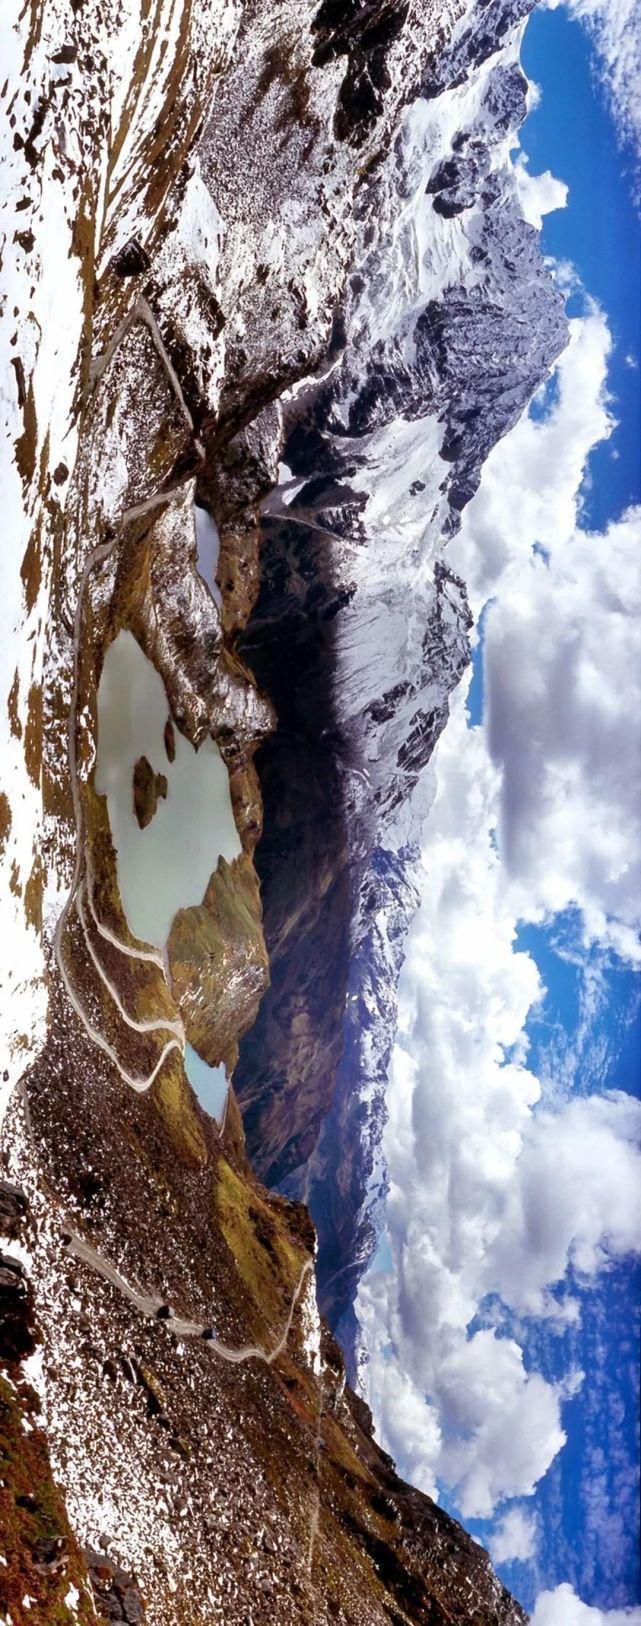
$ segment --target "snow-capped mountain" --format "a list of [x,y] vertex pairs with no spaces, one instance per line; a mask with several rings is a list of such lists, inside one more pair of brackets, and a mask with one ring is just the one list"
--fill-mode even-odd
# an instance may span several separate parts
[[[393,147],[377,164],[358,196],[356,265],[334,322],[333,350],[321,380],[296,390],[284,404],[285,440],[281,484],[266,503],[261,592],[244,641],[248,659],[276,705],[282,727],[263,753],[267,807],[265,843],[259,854],[273,986],[243,1047],[239,1085],[246,1108],[252,1153],[269,1180],[308,1200],[320,1234],[319,1279],[322,1306],[350,1347],[346,1323],[355,1283],[375,1241],[375,1210],[386,1179],[378,1153],[404,938],[416,904],[412,868],[433,789],[428,763],[448,715],[448,697],[468,662],[470,618],[463,584],[447,566],[447,546],[494,443],[515,423],[566,341],[563,303],[540,256],[537,233],[523,218],[511,154],[528,105],[528,85],[518,62],[524,5],[475,12],[405,112]],[[334,1039],[319,1048],[306,1043],[290,1013],[324,1024],[329,1006]],[[283,831],[292,829],[301,851],[311,821],[309,863],[283,868]],[[306,758],[314,794],[291,784],[292,739]],[[342,1046],[335,1039],[338,1007],[342,1017]]]

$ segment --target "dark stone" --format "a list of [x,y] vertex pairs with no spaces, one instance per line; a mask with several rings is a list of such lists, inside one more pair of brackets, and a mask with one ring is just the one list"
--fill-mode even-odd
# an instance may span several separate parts
[[10,1362],[21,1361],[34,1352],[36,1345],[34,1310],[32,1289],[21,1262],[9,1256],[0,1255],[0,1358]]
[[167,481],[167,486],[173,486],[182,482],[190,475],[199,473],[203,465],[204,455],[202,447],[198,441],[192,440],[183,451],[179,454],[174,463]]
[[445,89],[463,84],[472,67],[478,67],[497,51],[507,33],[534,9],[537,0],[492,0],[491,10],[484,3],[471,8],[469,21],[463,29],[455,32],[451,46],[433,55],[422,86],[422,94],[428,98],[436,97]]
[[126,1586],[122,1596],[124,1619],[132,1626],[136,1626],[145,1620],[144,1607],[140,1593],[135,1585],[131,1584]]
[[135,1577],[114,1562],[90,1549],[85,1549],[85,1556],[98,1618],[104,1621],[126,1622],[128,1626],[140,1626],[145,1620],[144,1603]]
[[26,1195],[16,1186],[5,1180],[0,1180],[0,1234],[15,1239],[23,1228],[24,1221],[29,1211],[29,1204]]
[[105,1566],[104,1571],[106,1576],[110,1574],[113,1567],[104,1559],[103,1554],[98,1552],[94,1549],[87,1547],[84,1551],[84,1555],[88,1569],[99,1571],[101,1566]]
[[32,1550],[34,1562],[41,1566],[48,1567],[56,1563],[63,1554],[67,1544],[65,1537],[41,1537],[36,1541]]
[[118,276],[124,278],[141,274],[149,269],[151,263],[149,254],[137,238],[133,238],[113,257],[112,267]]
[[116,1592],[111,1591],[107,1593],[94,1589],[95,1600],[100,1613],[98,1618],[108,1622],[116,1621],[121,1623],[125,1618],[121,1600]]
[[471,202],[456,194],[441,193],[435,197],[433,206],[436,213],[442,217],[448,219],[454,218],[466,208],[471,206]]
[[334,129],[337,139],[360,145],[384,110],[384,94],[391,84],[386,55],[404,27],[409,13],[408,0],[332,0],[323,0],[311,26],[317,41],[312,59],[315,66],[323,66],[341,56],[347,57],[347,71],[340,87]]

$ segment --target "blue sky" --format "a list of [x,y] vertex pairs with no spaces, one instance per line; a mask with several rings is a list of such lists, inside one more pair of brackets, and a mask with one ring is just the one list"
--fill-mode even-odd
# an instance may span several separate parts
[[[543,92],[523,131],[522,142],[533,175],[549,170],[569,185],[568,206],[544,217],[541,247],[548,256],[573,264],[586,292],[604,308],[614,343],[607,383],[617,425],[609,439],[592,451],[582,492],[582,526],[600,531],[641,498],[641,397],[639,367],[641,352],[641,235],[632,195],[633,158],[619,143],[584,29],[561,9],[534,13],[527,30],[521,60]],[[532,1321],[523,1334],[526,1359],[553,1382],[574,1366],[585,1374],[579,1393],[564,1405],[563,1424],[569,1439],[528,1504],[539,1522],[536,1561],[499,1565],[505,1580],[529,1608],[541,1589],[569,1580],[584,1602],[605,1609],[641,1603],[638,1484],[640,1271],[624,1258],[590,1285],[570,1283],[581,1299],[581,1324],[559,1333],[542,1321]],[[576,914],[569,909],[546,924],[521,926],[516,944],[535,958],[548,992],[526,1025],[531,1044],[529,1065],[551,1092],[638,1091],[641,1073],[638,975],[613,955],[583,948]],[[482,721],[484,699],[482,623],[468,705],[471,725]],[[580,314],[586,304],[579,291],[568,299],[569,315]],[[479,1522],[472,1527],[481,1540],[489,1539],[492,1525]],[[550,390],[532,415],[545,414],[554,398]]]
[[[619,425],[608,443],[594,451],[590,460],[591,489],[585,492],[585,523],[601,529],[608,518],[616,517],[640,495],[641,397],[638,368],[641,351],[641,235],[632,197],[632,155],[620,144],[593,65],[589,42],[584,29],[561,9],[535,12],[528,25],[521,57],[526,73],[542,87],[543,95],[539,107],[530,115],[521,140],[535,174],[550,169],[570,186],[568,206],[544,217],[542,240],[543,251],[558,260],[569,260],[577,269],[587,291],[606,309],[615,344],[608,377]],[[575,297],[567,307],[572,315],[578,302]]]

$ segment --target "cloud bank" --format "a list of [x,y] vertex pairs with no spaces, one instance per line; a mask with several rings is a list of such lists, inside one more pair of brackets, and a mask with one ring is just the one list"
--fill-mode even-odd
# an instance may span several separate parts
[[514,165],[514,172],[522,213],[527,222],[540,231],[546,215],[567,205],[569,189],[566,183],[555,178],[549,170],[537,175],[530,174],[525,155],[520,153]]
[[[638,962],[641,787],[630,747],[641,710],[639,557],[641,513],[632,510],[595,536],[580,524],[590,451],[613,430],[606,380],[611,341],[604,315],[593,306],[571,324],[570,343],[538,405],[494,451],[451,551],[452,563],[466,577],[477,616],[485,605],[486,716],[483,726],[469,728],[462,685],[436,756],[438,791],[425,831],[422,898],[401,980],[399,1030],[390,1073],[385,1151],[391,1181],[386,1223],[394,1269],[367,1275],[356,1305],[369,1355],[363,1381],[383,1442],[413,1479],[429,1492],[444,1486],[466,1519],[502,1515],[493,1536],[495,1553],[527,1561],[534,1551],[535,1525],[513,1501],[530,1496],[564,1444],[563,1401],[582,1382],[579,1372],[553,1384],[523,1359],[528,1318],[545,1317],[560,1325],[580,1318],[580,1286],[641,1245],[641,1105],[623,1092],[572,1097],[562,1085],[545,1096],[528,1065],[526,1022],[543,993],[535,961],[515,946],[519,921],[540,921],[573,906],[583,923],[584,940]],[[588,1611],[567,1587],[539,1599],[535,1626],[616,1626],[624,1616]]]
[[625,1094],[565,1099],[555,1111],[537,1111],[541,1086],[527,1066],[526,1022],[543,989],[532,957],[514,949],[518,916],[494,839],[502,783],[481,728],[467,729],[464,691],[459,691],[438,755],[438,785],[424,857],[425,887],[401,982],[399,1031],[388,1086],[389,1119],[384,1144],[390,1180],[386,1225],[395,1269],[365,1278],[357,1307],[370,1357],[365,1381],[383,1442],[424,1489],[446,1485],[466,1518],[487,1517],[506,1500],[531,1494],[563,1444],[562,1405],[566,1390],[525,1367],[516,1318],[529,1314],[572,1320],[579,1308],[567,1284],[569,1268],[591,1279],[612,1260],[641,1245],[641,1106]]
[[548,557],[534,555],[517,578],[506,585],[488,615],[485,663],[488,711],[488,742],[493,761],[501,769],[500,846],[520,914],[529,919],[577,905],[582,911],[588,938],[608,942],[631,960],[641,960],[638,936],[641,919],[641,743],[635,723],[641,714],[641,510],[633,510],[600,537],[576,530],[569,538],[551,543]]

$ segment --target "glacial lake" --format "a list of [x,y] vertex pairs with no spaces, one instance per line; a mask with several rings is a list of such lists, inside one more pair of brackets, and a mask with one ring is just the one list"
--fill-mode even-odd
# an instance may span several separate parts
[[[169,762],[163,734],[170,713],[163,680],[129,631],[122,630],[107,650],[98,691],[98,744],[95,775],[95,790],[107,798],[110,825],[117,856],[118,879],[124,912],[133,936],[164,950],[174,916],[179,909],[201,903],[211,874],[215,871],[221,854],[229,863],[242,852],[231,804],[228,772],[216,744],[208,737],[197,751],[174,727],[175,759]],[[156,813],[144,830],[139,827],[133,805],[133,775],[135,763],[144,755],[155,772],[167,776],[167,798],[158,802]]]

